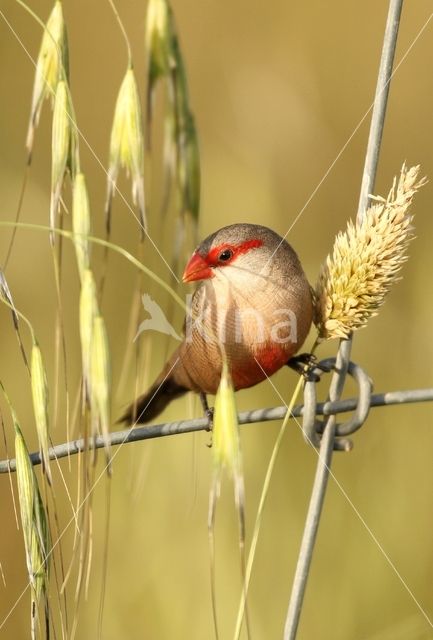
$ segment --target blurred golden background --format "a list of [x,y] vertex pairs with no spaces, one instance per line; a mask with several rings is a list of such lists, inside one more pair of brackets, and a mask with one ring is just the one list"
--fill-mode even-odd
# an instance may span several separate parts
[[[298,251],[312,284],[336,234],[356,212],[369,123],[388,2],[321,2],[172,0],[200,139],[202,179],[200,238],[226,224],[244,221],[265,224],[283,235],[299,215],[287,239]],[[433,449],[431,405],[423,404],[373,410],[365,427],[354,437],[354,451],[334,456],[333,471],[350,499],[350,504],[334,481],[330,481],[298,636],[299,640],[409,640],[433,638],[433,630],[415,603],[415,599],[433,620]],[[121,447],[115,457],[111,487],[112,501],[106,579],[103,573],[106,508],[104,479],[96,487],[94,498],[93,562],[87,599],[80,604],[77,639],[96,638],[101,585],[106,581],[102,638],[202,640],[213,637],[206,521],[211,470],[207,433],[159,439]],[[377,317],[355,337],[353,356],[372,376],[376,391],[427,387],[433,385],[431,183],[415,198],[416,235],[403,276]],[[280,453],[264,517],[249,597],[252,639],[280,639],[318,454],[304,443],[299,428],[292,423]],[[433,178],[433,136],[430,129],[433,110],[433,20],[420,32],[432,14],[429,0],[415,0],[404,6],[375,193],[386,195],[404,160]],[[69,39],[72,92],[79,128],[105,167],[115,98],[127,64],[124,43],[107,1],[64,0]],[[12,0],[4,0],[1,10],[11,26],[0,20],[1,145],[0,164],[1,220],[14,220],[25,163],[24,145],[35,68],[23,48],[36,58],[41,37],[40,27]],[[54,388],[54,335],[56,300],[51,253],[45,233],[19,230],[6,275],[17,307],[31,318],[46,358],[50,388]],[[22,533],[17,531],[7,475],[0,477],[2,525],[0,559],[5,582],[0,582],[0,638],[29,638],[29,598]],[[117,417],[135,392],[133,366],[124,385],[118,386],[136,275],[130,263],[112,253],[103,305],[113,357],[113,414]],[[221,638],[232,638],[241,584],[236,520],[230,483],[226,483],[216,515],[217,608]],[[9,391],[31,450],[36,448],[29,385],[7,309],[0,308],[1,346],[0,377]],[[264,423],[242,427],[248,543],[264,475],[279,423]],[[35,151],[21,218],[48,225],[50,183],[51,113],[47,103],[36,136]],[[71,244],[65,241],[63,295],[69,381],[73,400],[79,385],[78,277]],[[157,117],[152,170],[147,166],[147,190],[151,209],[150,234],[165,256],[171,252],[172,218],[164,222],[158,212],[161,198],[160,123]],[[144,98],[145,61],[144,48],[145,2],[130,1],[117,3],[132,43],[135,67]],[[91,151],[81,142],[82,162],[89,186],[95,235],[102,236],[106,176]],[[119,197],[114,200],[113,241],[135,251],[138,227]],[[239,410],[282,404],[270,383],[237,394]],[[149,376],[158,373],[168,348],[163,337],[153,333]],[[189,400],[178,400],[163,416],[168,420],[199,414],[199,407]],[[170,273],[150,243],[146,243],[145,262],[169,283]],[[286,369],[272,379],[288,402],[297,377]],[[60,478],[56,475],[56,495],[64,527],[72,513]],[[73,495],[77,480],[77,461],[60,463]],[[31,8],[46,21],[52,2],[33,0]],[[66,566],[72,549],[73,525],[62,538]],[[148,280],[144,287],[162,305],[168,298]],[[0,265],[6,252],[11,232],[0,230]],[[53,441],[66,441],[65,423],[53,426]],[[119,185],[129,202],[131,186],[122,175]],[[318,355],[335,355],[336,342],[322,347]],[[67,589],[72,611],[74,595],[72,582]],[[11,424],[7,423],[10,452],[13,447]],[[326,380],[318,388],[326,396]],[[103,252],[94,246],[96,261]]]

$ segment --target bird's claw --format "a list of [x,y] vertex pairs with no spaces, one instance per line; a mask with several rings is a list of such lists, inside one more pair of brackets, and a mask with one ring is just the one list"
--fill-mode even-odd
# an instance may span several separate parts
[[[206,394],[204,392],[200,392],[200,398],[205,416],[208,422],[206,430],[212,434],[213,428],[213,423],[214,409],[209,406],[207,400]],[[211,447],[212,445],[212,435],[211,437],[211,442],[206,446]]]
[[207,408],[205,411],[205,415],[208,421],[207,429],[206,430],[210,432],[214,431],[213,430],[213,424],[214,408]]
[[329,372],[332,368],[331,366],[325,366],[317,362],[317,359],[315,355],[310,353],[303,353],[289,359],[286,366],[288,366],[304,377],[305,381],[319,382],[321,374],[325,372]]
[[211,449],[213,443],[212,442],[213,424],[214,408],[210,408],[208,407],[205,411],[205,415],[208,421],[208,424],[206,429],[210,434],[210,441],[206,446]]

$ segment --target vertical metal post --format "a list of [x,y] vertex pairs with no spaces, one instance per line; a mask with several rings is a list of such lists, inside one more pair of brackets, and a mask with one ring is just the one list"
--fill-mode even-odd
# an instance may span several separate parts
[[[325,496],[332,458],[335,434],[336,416],[330,416],[325,427],[320,446],[318,463],[301,543],[284,630],[284,640],[295,640],[299,623],[312,557]],[[357,218],[358,222],[362,221],[368,205],[368,199],[374,187],[387,104],[403,0],[390,0],[372,115],[361,187]],[[340,342],[336,360],[336,371],[331,382],[329,398],[333,402],[340,398],[343,388],[351,353],[352,338]]]

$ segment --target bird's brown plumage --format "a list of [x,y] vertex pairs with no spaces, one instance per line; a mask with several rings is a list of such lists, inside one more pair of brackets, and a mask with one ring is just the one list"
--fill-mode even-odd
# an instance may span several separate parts
[[190,390],[215,395],[220,380],[222,365],[222,349],[227,354],[235,389],[247,388],[260,382],[283,366],[298,350],[307,336],[312,321],[312,303],[310,287],[296,253],[288,243],[272,230],[259,225],[236,224],[223,228],[206,238],[195,251],[185,271],[184,280],[189,281],[204,278],[193,295],[191,309],[185,321],[185,338],[170,358],[150,389],[129,407],[122,419],[126,421],[148,422],[157,416],[171,400]]

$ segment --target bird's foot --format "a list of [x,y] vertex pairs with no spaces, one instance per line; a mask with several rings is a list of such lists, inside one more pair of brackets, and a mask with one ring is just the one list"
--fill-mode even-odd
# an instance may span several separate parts
[[213,424],[214,408],[209,407],[207,400],[206,393],[200,393],[200,398],[204,412],[206,418],[208,422],[206,430],[211,433],[210,443],[206,446],[210,447],[208,448],[212,447],[212,438]]
[[317,359],[315,355],[310,353],[303,353],[289,359],[286,366],[288,366],[298,373],[303,376],[306,381],[311,381],[316,382],[320,381],[320,377],[323,372],[329,372],[332,368],[324,366],[317,362]]
[[207,418],[208,422],[207,431],[211,432],[213,431],[213,427],[214,407],[210,408],[208,407],[205,411],[205,417]]
[[209,442],[206,446],[209,448],[212,448],[213,442],[213,424],[214,408],[210,408],[208,407],[205,411],[205,415],[208,421],[207,431],[210,433],[210,438]]

